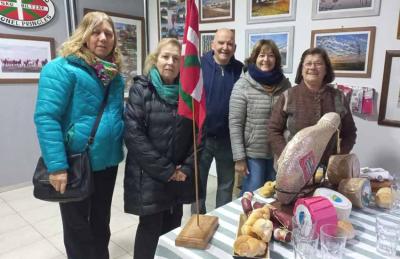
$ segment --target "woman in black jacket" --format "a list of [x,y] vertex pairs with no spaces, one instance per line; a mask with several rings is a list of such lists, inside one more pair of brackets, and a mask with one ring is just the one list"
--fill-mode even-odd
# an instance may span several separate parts
[[155,52],[146,57],[144,73],[147,76],[138,76],[134,78],[134,84],[130,89],[125,112],[125,141],[128,151],[125,170],[124,189],[125,211],[139,216],[139,221],[134,248],[134,258],[153,258],[154,256],[159,236],[181,225],[182,211],[182,204],[194,202],[193,164],[192,121],[177,115],[179,75],[179,69],[181,46],[176,39],[168,38],[160,41]]

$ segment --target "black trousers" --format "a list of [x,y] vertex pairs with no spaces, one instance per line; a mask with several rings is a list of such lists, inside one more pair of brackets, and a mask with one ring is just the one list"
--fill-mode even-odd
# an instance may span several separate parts
[[94,172],[94,193],[89,197],[83,201],[66,203],[60,203],[60,207],[63,225],[64,242],[68,259],[109,259],[108,245],[110,237],[110,230],[109,226],[111,210],[111,205],[112,199],[118,167],[114,166],[101,171]]
[[183,213],[183,208],[182,203],[168,210],[158,213],[139,217],[139,224],[137,229],[134,247],[134,259],[153,259],[154,257],[159,237],[164,234],[175,228],[180,226]]

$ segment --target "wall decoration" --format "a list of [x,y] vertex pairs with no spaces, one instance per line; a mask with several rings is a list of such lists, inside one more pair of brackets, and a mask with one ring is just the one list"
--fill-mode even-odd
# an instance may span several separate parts
[[311,47],[323,47],[328,53],[337,77],[350,77],[367,78],[371,77],[376,27],[360,27],[358,28],[348,28],[336,29],[316,30],[312,31],[311,40]]
[[22,1],[8,0],[2,0],[0,3],[0,22],[13,26],[18,27],[29,28],[41,26],[46,24],[52,20],[55,15],[55,11],[54,4],[49,0]]
[[379,15],[380,9],[381,0],[313,0],[312,7],[312,19],[325,19],[346,18],[353,17],[370,16]]
[[291,20],[295,20],[296,4],[296,0],[247,0],[248,2],[247,19],[247,23],[253,23],[276,22],[287,21]]
[[383,125],[391,126],[400,127],[400,65],[400,50],[386,50],[383,80],[380,101],[380,105],[378,119],[378,124]]
[[203,54],[209,51],[211,51],[211,45],[215,35],[216,31],[217,30],[209,30],[205,31],[199,31],[200,38],[199,47],[200,52],[200,56],[203,56]]
[[77,26],[76,4],[76,0],[64,0],[65,4],[65,12],[67,28],[68,37],[72,35],[72,34],[75,30]]
[[[129,92],[129,88],[133,83],[133,77],[142,74],[142,70],[144,61],[145,51],[144,28],[144,17],[139,17],[109,12],[105,12],[111,17],[114,23],[118,40],[119,47],[122,55],[122,61],[124,65],[122,68],[121,74],[125,81],[124,97],[128,97]],[[84,10],[85,15],[88,12],[97,10],[85,9]]]
[[246,48],[247,52],[246,54],[246,58],[250,56],[252,49],[256,42],[262,39],[266,39],[274,41],[278,47],[281,55],[282,64],[282,68],[285,73],[292,73],[293,53],[293,45],[294,29],[293,25],[288,27],[278,27],[262,29],[258,29],[246,30]]
[[39,77],[42,67],[55,57],[54,38],[39,37],[20,35],[0,34],[0,83],[34,83],[38,82]]
[[399,14],[398,26],[397,33],[397,39],[400,39],[400,12]]
[[159,39],[169,37],[176,38],[181,41],[183,38],[185,22],[186,12],[185,0],[158,0],[158,13],[159,35]]
[[234,21],[235,1],[233,0],[199,0],[199,11],[200,23],[219,22]]

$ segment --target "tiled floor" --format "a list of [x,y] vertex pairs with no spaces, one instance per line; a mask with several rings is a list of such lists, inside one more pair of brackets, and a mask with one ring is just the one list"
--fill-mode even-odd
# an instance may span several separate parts
[[[0,193],[0,259],[65,259],[66,257],[63,243],[61,219],[58,204],[45,202],[35,199],[32,194],[32,185],[14,190]],[[124,165],[120,164],[112,205],[111,230],[111,240],[109,245],[110,255],[111,258],[125,259],[132,258],[134,237],[138,222],[138,217],[123,212],[123,173]],[[216,178],[210,175],[208,183],[207,206],[208,211],[214,209],[215,204]],[[184,214],[182,222],[184,225],[190,216],[190,205],[184,205]]]

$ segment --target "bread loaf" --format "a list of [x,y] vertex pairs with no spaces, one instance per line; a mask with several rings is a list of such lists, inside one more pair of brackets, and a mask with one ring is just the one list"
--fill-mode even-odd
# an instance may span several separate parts
[[266,243],[253,237],[246,235],[241,235],[235,240],[234,245],[234,251],[237,255],[241,256],[252,257],[264,255],[266,251]]

